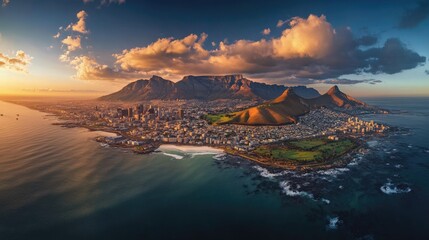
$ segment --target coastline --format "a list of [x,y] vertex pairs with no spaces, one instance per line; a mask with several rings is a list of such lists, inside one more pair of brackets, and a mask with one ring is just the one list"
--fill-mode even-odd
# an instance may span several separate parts
[[[106,136],[100,136],[95,138],[96,141],[101,143],[108,144],[108,146],[130,149],[137,154],[148,154],[157,151],[162,146],[172,146],[172,148],[183,147],[205,147],[219,150],[228,155],[237,157],[248,160],[260,165],[273,168],[304,172],[342,167],[348,164],[353,158],[351,155],[355,154],[361,150],[364,144],[363,140],[359,142],[358,146],[343,154],[334,158],[323,161],[324,162],[318,161],[300,162],[291,160],[277,161],[269,161],[265,158],[254,156],[249,153],[242,152],[235,150],[228,146],[218,145],[214,145],[214,146],[201,144],[197,145],[193,144],[177,143],[164,143],[160,141],[148,140],[141,145],[136,146],[121,142],[122,143],[112,143],[106,142]],[[51,124],[67,128],[84,128],[90,131],[98,131],[113,134],[127,138],[130,140],[141,140],[131,136],[119,130],[114,130],[108,127],[100,126],[92,126],[70,122],[66,119],[60,117],[56,112],[43,111],[39,109],[14,102],[4,101],[6,102],[26,107],[56,118],[57,122]],[[283,140],[276,143],[284,142]]]
[[225,153],[234,156],[249,160],[264,166],[275,168],[283,169],[293,171],[306,172],[322,170],[330,169],[339,167],[343,167],[350,163],[353,159],[353,155],[360,153],[364,148],[365,142],[360,140],[355,142],[357,145],[348,151],[338,156],[323,160],[324,161],[304,161],[302,162],[294,160],[290,160],[286,159],[281,161],[274,161],[265,157],[258,156],[254,154],[249,153],[245,153],[234,150],[230,148],[224,148]]

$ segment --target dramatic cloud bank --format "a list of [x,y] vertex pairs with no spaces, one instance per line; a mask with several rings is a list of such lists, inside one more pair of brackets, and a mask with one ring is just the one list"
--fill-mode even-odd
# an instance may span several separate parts
[[399,22],[398,27],[403,29],[407,29],[416,27],[417,26],[426,19],[429,18],[429,0],[422,0],[420,1],[419,1],[416,7],[411,9],[407,9],[403,14]]
[[[426,58],[413,51],[398,39],[394,38],[389,39],[380,47],[372,46],[379,40],[373,36],[356,37],[349,28],[334,29],[324,16],[311,15],[306,18],[296,17],[286,21],[279,21],[278,27],[288,24],[288,28],[284,29],[280,36],[269,39],[261,39],[257,41],[243,40],[238,40],[232,43],[222,42],[210,44],[218,48],[214,50],[209,50],[203,47],[208,36],[204,33],[199,36],[195,34],[191,34],[181,39],[167,38],[162,38],[144,47],[138,47],[124,50],[120,53],[113,55],[116,60],[114,68],[100,64],[93,58],[82,56],[74,59],[72,65],[77,69],[77,77],[81,79],[96,80],[127,79],[132,76],[138,76],[143,77],[154,74],[177,79],[184,75],[193,74],[226,74],[243,73],[255,78],[265,79],[272,82],[305,84],[320,83],[354,84],[363,82],[373,84],[381,81],[372,79],[362,80],[352,80],[340,77],[349,74],[393,74],[425,64]],[[68,50],[72,51],[80,46],[73,37],[62,43],[68,45]],[[262,34],[269,34],[270,30],[265,29]]]
[[20,72],[26,72],[27,70],[27,66],[30,64],[32,57],[31,57],[23,51],[19,50],[20,51],[17,51],[14,57],[10,57],[2,53],[0,53],[0,68],[3,68]]

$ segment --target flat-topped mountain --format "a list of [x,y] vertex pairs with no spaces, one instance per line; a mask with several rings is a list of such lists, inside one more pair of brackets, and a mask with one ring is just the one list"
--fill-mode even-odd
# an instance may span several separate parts
[[322,107],[333,108],[343,108],[364,107],[368,105],[341,92],[337,86],[334,86],[325,94],[315,98],[307,99],[300,97],[293,88],[286,89],[280,96],[275,99],[254,107],[249,108],[238,112],[227,114],[223,114],[223,117],[213,123],[216,124],[231,124],[254,125],[280,125],[292,123],[297,123],[298,117],[307,113],[311,110]]
[[[99,100],[110,101],[137,101],[159,99],[167,100],[182,99],[217,100],[218,99],[241,99],[270,100],[280,95],[288,87],[274,84],[273,85],[251,81],[241,75],[227,75],[225,76],[186,76],[181,80],[177,82],[173,82],[162,78],[158,76],[154,76],[147,80],[138,80],[127,85],[119,91],[99,98]],[[301,97],[309,99],[320,96],[317,90],[303,86],[292,87],[296,93]]]

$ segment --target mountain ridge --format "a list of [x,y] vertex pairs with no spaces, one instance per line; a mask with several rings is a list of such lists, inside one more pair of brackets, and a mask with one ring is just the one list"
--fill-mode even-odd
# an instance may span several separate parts
[[296,94],[293,88],[288,88],[278,97],[265,103],[237,112],[229,114],[230,118],[221,122],[215,122],[215,124],[229,124],[252,125],[281,125],[293,123],[297,123],[298,117],[306,114],[312,110],[320,107],[335,108],[344,108],[349,109],[355,107],[366,107],[368,105],[347,95],[339,90],[338,86],[335,85],[324,94],[318,97],[310,99],[304,99]]
[[[99,98],[99,100],[106,101],[139,101],[159,99],[167,100],[184,99],[214,100],[221,99],[235,99],[258,100],[270,100],[280,95],[287,87],[282,85],[261,83],[252,81],[244,77],[240,74],[235,75],[213,76],[196,76],[190,75],[183,77],[179,82],[174,82],[155,75],[148,79],[135,81],[128,84],[120,90],[116,92]],[[301,97],[307,98],[311,98],[320,96],[319,92],[312,88],[308,88],[304,86],[295,86],[294,89],[299,93]]]

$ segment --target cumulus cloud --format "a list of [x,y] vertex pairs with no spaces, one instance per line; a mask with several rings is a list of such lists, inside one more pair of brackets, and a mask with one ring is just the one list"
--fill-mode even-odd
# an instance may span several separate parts
[[2,6],[5,7],[10,3],[10,0],[2,0]]
[[420,0],[414,8],[408,9],[404,12],[398,24],[398,27],[404,29],[414,28],[429,17],[429,0]]
[[363,71],[375,74],[381,73],[385,73],[392,74],[400,72],[404,69],[411,69],[416,67],[426,61],[426,57],[421,56],[415,52],[407,48],[400,40],[395,38],[392,38],[387,40],[382,48],[372,48],[366,51],[362,54],[367,63],[367,67],[363,69]]
[[20,50],[16,52],[15,56],[11,57],[5,54],[1,53],[0,54],[0,68],[3,68],[20,72],[26,72],[27,70],[28,65],[31,63],[32,57],[31,57],[23,51],[21,50]]
[[77,16],[78,20],[76,23],[72,24],[71,24],[65,29],[69,30],[70,29],[76,32],[78,32],[84,34],[89,33],[89,32],[86,28],[86,19],[88,15],[87,14],[84,10],[80,10],[82,11],[78,12],[76,16]]
[[295,82],[299,84],[326,83],[348,84],[365,83],[374,84],[380,81],[372,79],[364,80],[351,80],[340,77],[349,74],[393,74],[425,64],[426,58],[413,51],[398,39],[394,38],[389,39],[380,47],[374,46],[378,39],[371,35],[356,37],[349,28],[334,29],[324,16],[311,15],[306,18],[293,18],[287,21],[289,26],[278,36],[268,40],[262,39],[256,41],[246,40],[238,40],[232,43],[222,41],[218,44],[211,44],[217,49],[209,50],[203,46],[208,36],[204,33],[199,36],[192,34],[180,39],[168,38],[161,38],[146,46],[127,49],[118,54],[113,55],[116,60],[114,66],[115,70],[107,66],[98,64],[88,59],[81,59],[73,65],[87,70],[81,72],[76,76],[86,79],[109,79],[109,74],[113,75],[112,79],[117,79],[123,76],[145,76],[152,73],[177,79],[187,74],[227,74],[242,73],[252,77],[278,83],[286,83]]
[[67,49],[69,52],[74,51],[81,48],[81,37],[79,36],[74,37],[70,36],[67,36],[66,38],[62,40],[62,43],[67,46]]
[[118,71],[108,66],[103,64],[99,64],[95,58],[87,56],[78,56],[71,60],[70,63],[76,70],[76,78],[83,80],[116,80],[121,79],[135,78],[136,76],[132,74],[127,74],[124,72]]
[[306,19],[295,17],[289,23],[291,28],[285,29],[283,32],[281,37],[273,40],[273,44],[274,54],[284,59],[308,57],[318,59],[327,55],[333,47],[334,31],[330,24],[326,21],[326,17],[322,15],[321,17],[311,15]]
[[203,44],[208,36],[203,33],[199,38],[196,34],[192,34],[182,39],[161,38],[145,47],[139,48],[134,48],[129,50],[125,50],[120,54],[115,55],[117,62],[124,71],[141,71],[143,72],[156,71],[164,69],[168,69],[173,72],[180,72],[186,68],[191,66],[198,67],[196,65],[201,64],[201,60],[209,58],[209,52],[203,48]]
[[267,29],[264,29],[261,33],[264,35],[269,35],[271,31],[270,28],[265,28]]

